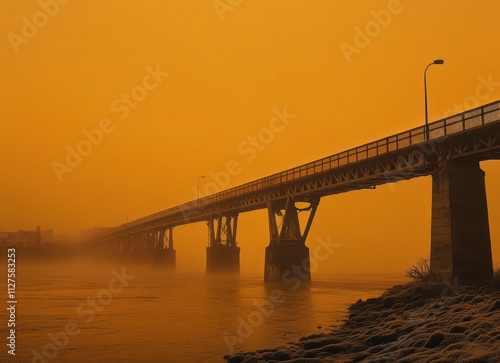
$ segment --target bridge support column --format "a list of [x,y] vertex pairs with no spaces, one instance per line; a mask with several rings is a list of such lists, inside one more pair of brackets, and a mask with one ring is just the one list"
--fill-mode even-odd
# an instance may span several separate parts
[[169,269],[175,269],[176,265],[176,252],[174,248],[173,237],[173,227],[170,228],[160,229],[154,232],[154,236],[152,248],[152,263],[154,267],[164,268]]
[[121,258],[123,258],[127,257],[131,249],[131,245],[133,242],[133,238],[136,236],[128,236],[130,237],[121,238],[118,243],[119,243],[118,248],[118,253]]
[[265,282],[276,281],[286,282],[289,277],[296,275],[302,280],[307,282],[311,281],[309,257],[309,248],[297,241],[297,243],[293,243],[276,245],[269,245],[265,250],[265,271],[264,278]]
[[464,282],[491,280],[493,275],[493,270],[486,195],[484,173],[480,168],[478,161],[470,160],[453,160],[440,163],[438,170],[433,174],[432,201],[432,222],[430,266],[431,270],[431,279],[439,282],[444,280]]
[[209,231],[209,245],[206,250],[207,254],[206,267],[206,275],[222,274],[221,273],[239,274],[240,270],[240,248],[237,246],[236,237],[238,214],[235,215],[222,215],[216,218],[210,218],[207,223]]
[[[265,256],[265,264],[264,279],[266,282],[277,281],[286,282],[291,276],[297,276],[301,280],[307,282],[311,280],[310,270],[309,249],[305,244],[306,239],[316,211],[320,198],[304,201],[309,204],[303,208],[299,208],[296,203],[300,202],[291,198],[287,200],[273,203],[268,203],[268,212],[270,231],[270,245],[266,247]],[[299,217],[299,212],[309,211],[309,214],[304,231],[301,231]],[[277,218],[282,220],[278,223]]]

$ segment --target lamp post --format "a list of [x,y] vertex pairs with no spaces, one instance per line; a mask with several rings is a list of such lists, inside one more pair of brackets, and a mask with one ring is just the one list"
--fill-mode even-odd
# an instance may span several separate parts
[[197,185],[196,196],[197,203],[198,205],[199,193],[199,185],[200,179],[205,178],[205,176],[202,176],[198,177],[197,181]]
[[440,59],[436,59],[438,60],[435,60],[431,63],[427,65],[424,71],[424,88],[425,108],[425,141],[429,141],[429,135],[428,116],[427,95],[426,75],[427,71],[427,70],[430,66],[435,64],[440,65],[444,64],[444,60]]

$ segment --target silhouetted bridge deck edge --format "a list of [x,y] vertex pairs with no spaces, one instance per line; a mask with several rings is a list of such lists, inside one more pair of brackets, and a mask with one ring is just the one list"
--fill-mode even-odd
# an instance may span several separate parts
[[[479,161],[500,158],[500,100],[433,122],[429,124],[428,141],[425,140],[426,130],[424,125],[278,173],[135,220],[100,234],[86,242],[120,244],[125,240],[141,245],[149,244],[159,249],[173,249],[173,228],[180,225],[203,221],[207,221],[210,233],[210,247],[236,247],[236,227],[238,213],[267,208],[269,212],[271,242],[268,248],[274,246],[296,244],[305,247],[305,239],[321,197],[403,180],[432,174],[434,179],[442,179],[443,169],[452,162],[468,163],[469,172],[474,173],[479,170]],[[295,207],[295,202],[308,202],[310,214],[305,230],[301,232],[297,215],[303,210]],[[278,215],[285,223],[279,232],[275,219]],[[433,200],[436,193],[433,183]],[[441,192],[449,190],[447,185]],[[209,264],[207,254],[207,270]],[[234,260],[232,266],[236,268]]]

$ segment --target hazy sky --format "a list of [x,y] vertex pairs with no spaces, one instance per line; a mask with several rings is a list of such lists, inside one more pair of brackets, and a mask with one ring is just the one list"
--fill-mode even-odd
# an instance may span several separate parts
[[[200,182],[202,194],[214,185],[227,188],[423,124],[423,69],[437,57],[446,63],[428,70],[429,116],[431,120],[500,99],[499,2],[488,0],[473,1],[441,0],[362,1],[180,0],[44,0],[38,1],[0,0],[0,41],[1,78],[0,117],[3,132],[0,144],[0,231],[51,227],[60,235],[98,226],[112,226],[194,199],[198,176],[206,175]],[[431,177],[427,177],[322,199],[307,244],[313,249],[319,237],[340,244],[331,257],[317,268],[319,272],[398,272],[430,251]],[[268,236],[266,211],[258,211],[240,216],[238,240],[241,250],[242,272],[262,272]],[[207,235],[204,223],[174,229],[179,269],[203,270]],[[500,263],[500,170],[498,162],[481,163],[486,175],[494,260]],[[276,111],[296,116],[271,134],[267,130]],[[228,181],[221,177],[229,162],[240,166]]]

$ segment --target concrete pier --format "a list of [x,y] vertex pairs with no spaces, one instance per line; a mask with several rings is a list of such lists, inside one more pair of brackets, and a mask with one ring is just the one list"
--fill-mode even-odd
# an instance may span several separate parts
[[274,281],[286,282],[289,276],[297,275],[302,281],[306,282],[311,281],[309,255],[309,248],[302,243],[298,243],[294,244],[273,244],[266,247],[265,254],[265,263],[264,280],[269,282]]
[[211,246],[206,249],[207,254],[206,265],[206,274],[209,275],[223,274],[228,273],[233,274],[239,274],[240,270],[240,248],[238,247],[221,245],[217,245],[215,246]]
[[486,195],[485,184],[485,173],[480,169],[478,161],[461,159],[449,161],[440,163],[438,170],[433,174],[432,197],[432,221],[430,265],[431,269],[431,279],[439,282],[445,280],[452,282],[456,279],[460,283],[475,281],[491,280],[493,275],[493,267]]
[[172,249],[159,249],[157,250],[153,250],[152,262],[152,266],[156,268],[172,270],[176,269],[176,250]]

